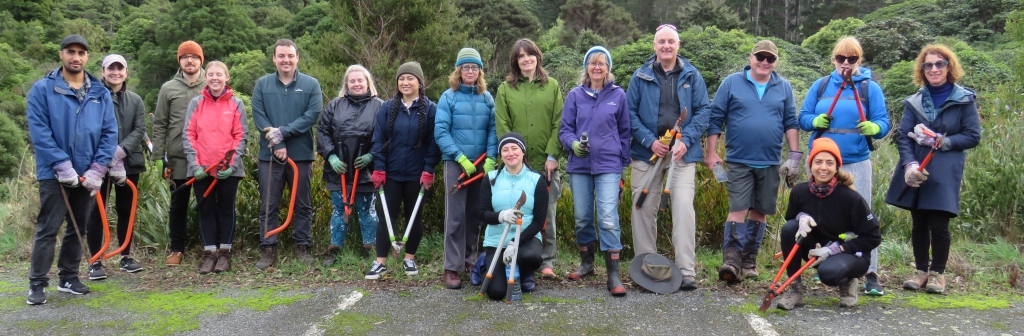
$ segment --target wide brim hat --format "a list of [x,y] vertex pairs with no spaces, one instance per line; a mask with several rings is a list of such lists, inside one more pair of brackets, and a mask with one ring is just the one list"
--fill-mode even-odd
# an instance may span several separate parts
[[[640,286],[652,292],[660,294],[669,294],[679,290],[682,280],[682,273],[675,263],[663,256],[655,253],[645,253],[636,256],[631,262],[629,273],[632,280]],[[655,270],[659,270],[665,273],[657,277],[648,274]]]

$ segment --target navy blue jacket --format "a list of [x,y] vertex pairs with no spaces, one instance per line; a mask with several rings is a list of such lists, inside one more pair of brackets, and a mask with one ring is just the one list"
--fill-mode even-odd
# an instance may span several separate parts
[[790,83],[776,73],[772,72],[763,96],[758,98],[757,88],[747,78],[746,72],[750,70],[750,66],[746,66],[744,70],[730,75],[722,82],[713,100],[707,135],[721,134],[723,125],[725,126],[726,161],[755,165],[778,165],[781,160],[781,151],[785,131],[799,128],[795,108],[795,99]]
[[[664,134],[656,134],[659,109],[660,85],[655,75],[653,65],[656,61],[656,56],[651,56],[643,65],[634,72],[627,90],[627,100],[630,116],[632,142],[630,154],[632,159],[650,163],[650,159],[653,153],[650,148],[653,142]],[[688,116],[680,125],[682,133],[682,141],[688,148],[682,159],[686,163],[703,161],[703,154],[701,139],[707,128],[711,110],[705,81],[698,70],[687,60],[681,56],[677,56],[678,62],[683,68],[675,84],[678,94],[679,106],[688,110]]]
[[[437,105],[427,98],[422,96],[413,102],[410,108],[406,108],[400,98],[393,98],[384,102],[377,113],[372,138],[372,150],[375,171],[384,171],[387,178],[401,182],[419,181],[422,172],[434,173],[435,169],[441,158],[441,152],[434,139],[433,127],[435,120]],[[389,115],[393,104],[398,104],[398,110],[391,133],[387,130],[390,119]],[[426,113],[426,117],[421,130],[418,113]],[[427,104],[423,112],[419,109],[421,104]],[[390,139],[388,148],[384,148],[385,143]],[[416,144],[422,144],[418,149]]]

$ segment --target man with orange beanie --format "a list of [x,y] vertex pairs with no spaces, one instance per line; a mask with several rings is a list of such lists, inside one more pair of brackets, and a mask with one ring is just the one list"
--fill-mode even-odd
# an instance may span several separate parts
[[[204,60],[203,51],[199,44],[193,41],[185,41],[178,46],[177,57],[180,69],[173,78],[162,85],[158,96],[153,123],[153,154],[156,159],[157,170],[172,180],[172,188],[191,188],[186,185],[187,162],[182,139],[186,110],[191,100],[200,94],[206,85],[202,68]],[[169,209],[169,218],[170,254],[164,263],[168,266],[180,265],[185,249],[187,216],[190,190],[172,193]]]

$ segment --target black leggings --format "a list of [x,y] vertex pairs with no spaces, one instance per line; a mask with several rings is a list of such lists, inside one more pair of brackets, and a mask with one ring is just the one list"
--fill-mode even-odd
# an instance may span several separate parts
[[[401,240],[404,234],[408,220],[411,216],[419,191],[420,185],[418,181],[399,182],[388,178],[383,187],[392,226],[396,240]],[[392,248],[387,225],[386,218],[379,218],[376,234],[376,258],[386,258]],[[424,204],[421,204],[421,208],[413,221],[408,241],[404,249],[405,253],[415,255],[421,240],[423,233],[422,213]],[[380,198],[381,202],[378,206],[378,213],[383,214],[383,206],[384,198]],[[399,211],[404,203],[404,216],[399,216]]]
[[[120,186],[113,184],[110,179],[105,179],[100,189],[106,208],[112,205],[106,204],[109,200],[110,192],[111,187],[115,190],[117,197],[114,205],[117,215],[117,225],[116,232],[119,244],[125,242],[127,231],[127,227],[130,216],[132,200],[132,192],[130,188],[127,184]],[[90,252],[95,253],[101,249],[103,244],[103,226],[109,223],[102,223],[99,211],[92,211],[86,228],[87,234],[87,242]],[[139,174],[129,174],[126,179],[137,185],[138,183]],[[129,245],[120,253],[123,257],[130,255],[130,248],[131,242],[129,239]]]
[[937,210],[927,210],[915,209],[910,211],[912,218],[912,235],[911,240],[917,270],[924,272],[929,271],[929,243],[931,248],[932,256],[932,262],[930,266],[930,270],[942,274],[945,269],[950,249],[950,242],[949,221],[952,216],[949,212]]
[[[824,284],[830,286],[837,286],[845,284],[851,279],[861,277],[866,274],[869,266],[868,255],[861,257],[847,253],[830,256],[817,266],[817,271],[820,281]],[[830,242],[817,240],[812,234],[802,240],[802,242],[795,258],[787,267],[787,275],[791,276],[800,269],[804,261],[808,260],[807,253],[818,244],[825,245]],[[790,219],[783,227],[781,231],[781,241],[783,256],[787,258],[795,243],[795,235],[799,228],[799,221]]]
[[[543,260],[541,254],[542,248],[542,244],[540,240],[536,238],[524,239],[523,242],[519,247],[516,264],[520,270],[521,276],[535,273],[539,268]],[[493,300],[501,300],[505,298],[508,286],[505,271],[505,264],[502,256],[498,259],[492,275],[492,279],[486,290],[487,296]],[[485,247],[486,257],[485,271],[489,269],[494,256],[498,253],[496,247]]]
[[208,196],[203,201],[203,195],[215,179],[213,176],[194,182],[193,189],[197,202],[201,202],[198,209],[201,236],[205,249],[212,250],[219,248],[224,249],[230,249],[235,229],[236,218],[235,211],[235,204],[240,177],[230,177],[218,181]]

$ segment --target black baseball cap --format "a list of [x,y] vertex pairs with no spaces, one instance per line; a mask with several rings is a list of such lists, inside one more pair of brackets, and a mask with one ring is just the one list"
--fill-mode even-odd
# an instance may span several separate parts
[[64,49],[68,46],[72,44],[77,44],[81,45],[89,52],[89,46],[85,38],[81,36],[76,34],[72,34],[64,38],[61,42],[60,46],[60,50]]

